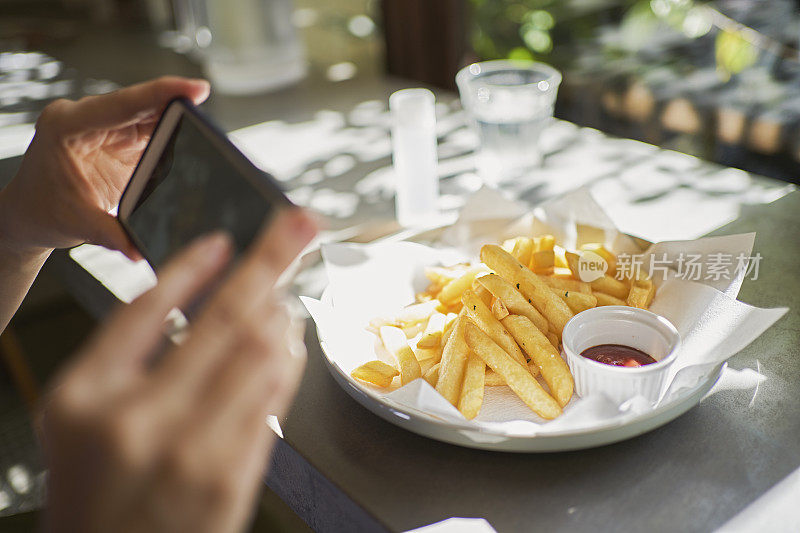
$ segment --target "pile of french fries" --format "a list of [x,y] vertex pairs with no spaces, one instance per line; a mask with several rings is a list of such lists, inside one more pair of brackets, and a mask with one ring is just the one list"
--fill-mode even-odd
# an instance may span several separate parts
[[483,402],[485,387],[506,385],[535,413],[545,419],[557,418],[573,395],[574,382],[568,366],[560,354],[561,334],[566,323],[577,313],[596,306],[619,305],[648,308],[656,292],[651,279],[641,272],[616,280],[617,257],[600,243],[582,245],[580,252],[590,251],[604,259],[608,266],[605,275],[589,283],[581,281],[579,274],[580,253],[568,251],[557,245],[551,234],[534,238],[521,236],[504,242],[502,246],[487,244],[481,248],[480,264],[426,268],[430,286],[416,297],[417,302],[404,308],[395,317],[374,319],[368,326],[395,360],[393,365],[377,359],[363,364],[351,373],[353,378],[384,388],[398,387],[422,377],[469,420],[477,416]]

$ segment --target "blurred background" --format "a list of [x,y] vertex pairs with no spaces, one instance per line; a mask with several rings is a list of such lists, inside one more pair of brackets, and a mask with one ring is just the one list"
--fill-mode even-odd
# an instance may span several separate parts
[[[30,139],[37,115],[52,99],[96,94],[163,74],[209,77],[214,87],[208,111],[229,132],[279,117],[284,122],[248,136],[251,142],[264,132],[296,139],[303,156],[293,160],[283,144],[277,147],[290,161],[280,166],[272,158],[263,165],[291,186],[294,200],[331,216],[331,229],[343,229],[385,213],[386,205],[369,198],[388,199],[382,172],[391,153],[381,113],[392,90],[413,85],[436,89],[445,110],[436,108],[440,119],[459,109],[455,89],[455,72],[473,61],[495,59],[537,60],[554,66],[564,75],[555,106],[555,117],[620,137],[636,139],[744,171],[797,183],[800,173],[800,0],[304,0],[0,0],[0,186],[11,178]],[[3,364],[0,368],[0,517],[0,529],[30,530],[42,501],[43,475],[27,413],[46,382],[96,323],[95,304],[65,290],[57,256],[48,265],[0,342]],[[266,491],[254,529],[295,530],[304,526],[280,500]],[[451,186],[442,180],[443,200],[458,208],[457,196],[476,187],[472,174],[463,174]],[[440,171],[443,152],[458,154],[465,151],[457,134],[448,139],[447,121],[440,120]],[[356,173],[357,183],[318,188],[320,181]],[[350,145],[322,148],[334,130],[344,134]],[[730,193],[724,189],[704,192],[709,196]],[[344,116],[324,109],[348,109]]]
[[[800,18],[797,0],[569,0],[273,0],[61,0],[1,0],[0,47],[5,52],[0,60],[0,126],[26,121],[52,97],[108,89],[101,80],[91,79],[92,72],[70,70],[75,63],[92,63],[98,66],[114,61],[113,48],[132,42],[142,44],[141,33],[150,35],[149,43],[183,56],[189,62],[205,65],[204,73],[228,79],[223,48],[248,39],[260,40],[287,59],[281,70],[286,85],[303,77],[304,66],[291,73],[291,62],[306,63],[310,73],[338,81],[385,72],[440,87],[454,89],[454,74],[470,61],[503,58],[532,59],[549,63],[563,72],[564,76],[555,116],[612,133],[665,146],[728,165],[788,180],[795,180],[800,159]],[[144,65],[116,65],[125,75],[113,80],[116,84],[134,80]],[[70,48],[93,37],[97,49],[81,47],[82,61],[70,62]],[[242,21],[269,20],[267,31],[241,31]],[[21,79],[45,82],[32,94],[14,85]],[[42,51],[50,56],[9,54]],[[86,61],[86,53],[97,54],[96,61]]]

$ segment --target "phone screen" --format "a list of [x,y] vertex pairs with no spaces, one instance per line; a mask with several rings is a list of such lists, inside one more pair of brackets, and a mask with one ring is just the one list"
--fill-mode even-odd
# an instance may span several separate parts
[[221,228],[230,233],[234,243],[235,253],[240,253],[252,242],[267,217],[275,209],[274,202],[269,200],[260,187],[240,171],[213,140],[189,117],[182,115],[127,221],[143,253],[154,268],[160,266],[195,238]]

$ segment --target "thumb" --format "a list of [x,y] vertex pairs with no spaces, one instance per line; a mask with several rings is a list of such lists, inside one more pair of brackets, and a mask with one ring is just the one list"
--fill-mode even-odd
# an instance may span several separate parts
[[88,243],[100,245],[106,248],[119,251],[126,255],[131,260],[136,261],[142,259],[140,252],[128,237],[118,219],[111,215],[102,211],[96,211],[94,216],[90,217],[90,224],[92,228]]
[[175,77],[163,77],[158,79],[123,88],[113,92],[101,95],[86,97],[68,107],[68,111],[60,124],[66,133],[75,133],[93,129],[114,129],[134,124],[157,115],[162,111],[169,101],[176,97],[186,97],[198,105],[208,97],[210,89],[209,83],[204,80],[198,80]]

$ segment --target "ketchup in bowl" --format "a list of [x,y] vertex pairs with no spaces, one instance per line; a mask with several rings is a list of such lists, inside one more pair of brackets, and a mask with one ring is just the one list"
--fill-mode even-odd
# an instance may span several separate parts
[[589,359],[602,363],[614,366],[631,367],[638,367],[658,362],[654,358],[642,351],[628,346],[617,344],[602,344],[585,349],[580,355]]

